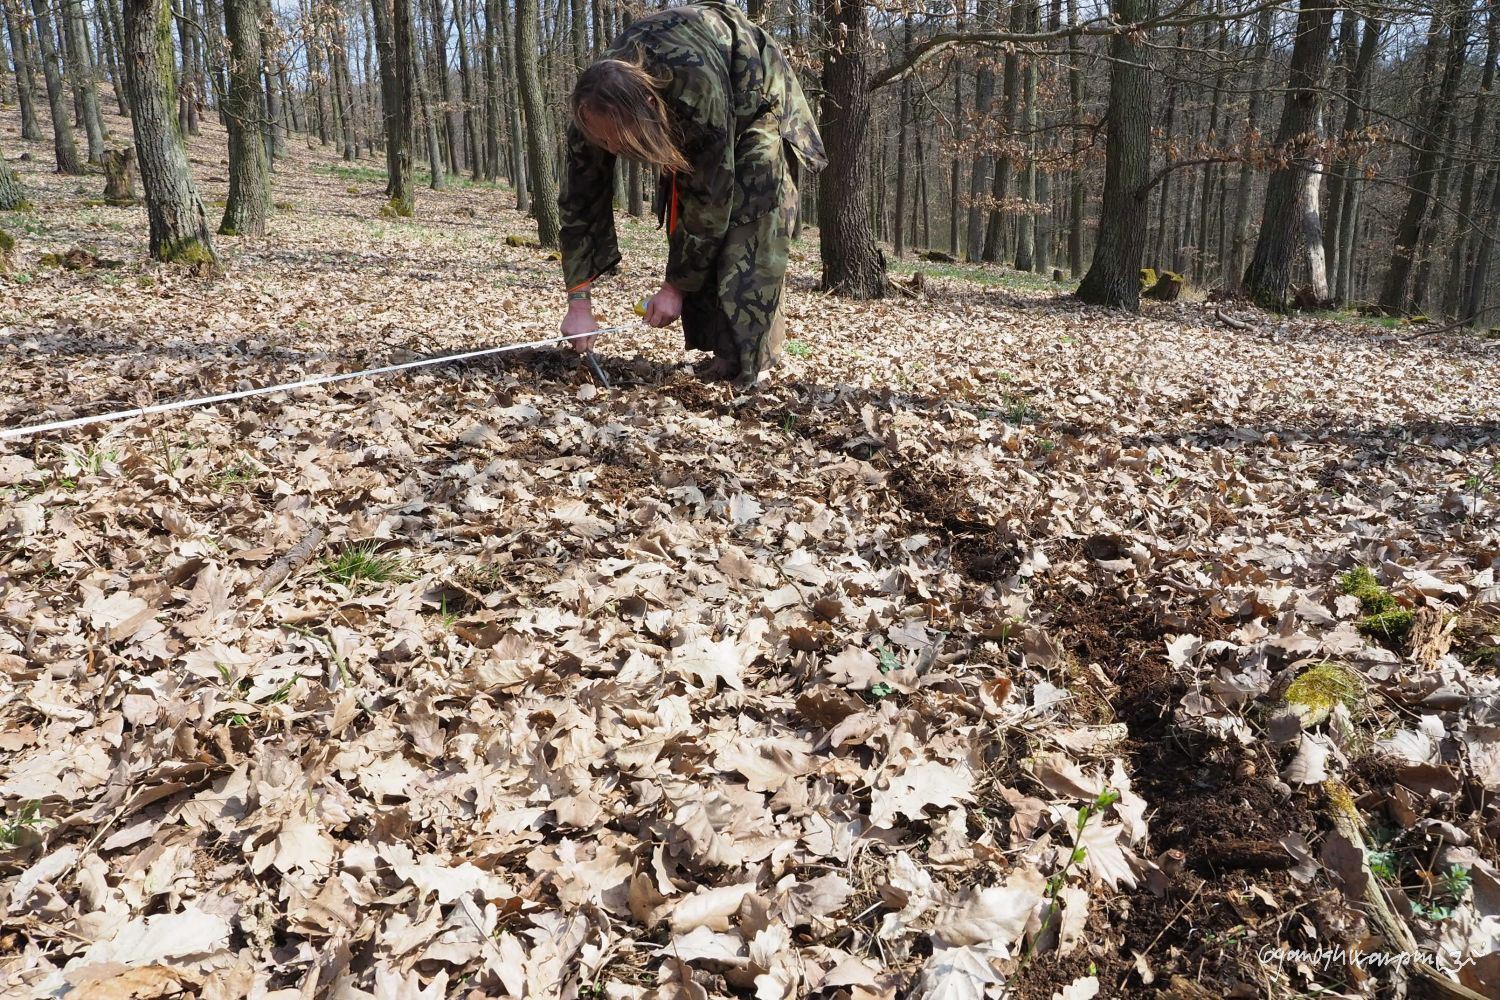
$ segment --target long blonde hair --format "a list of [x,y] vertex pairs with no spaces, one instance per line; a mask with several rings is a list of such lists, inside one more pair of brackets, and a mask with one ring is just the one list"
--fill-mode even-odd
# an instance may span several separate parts
[[665,84],[645,69],[643,55],[638,52],[635,60],[605,59],[597,61],[581,73],[572,93],[571,103],[574,120],[587,138],[597,143],[598,138],[590,134],[584,115],[617,122],[616,151],[619,155],[671,172],[688,173],[689,165],[678,147],[678,135],[667,114],[662,96]]

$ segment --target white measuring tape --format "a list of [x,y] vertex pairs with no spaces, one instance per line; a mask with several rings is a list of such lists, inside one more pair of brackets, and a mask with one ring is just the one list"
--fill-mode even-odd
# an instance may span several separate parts
[[254,388],[235,392],[159,404],[34,425],[0,429],[0,440],[8,440],[99,423],[116,422],[154,414],[333,383],[357,378],[384,374],[432,365],[461,361],[513,351],[550,345],[634,328],[635,324],[600,328],[588,333],[563,336],[554,336],[534,341],[423,359],[359,371],[319,376],[295,382]]

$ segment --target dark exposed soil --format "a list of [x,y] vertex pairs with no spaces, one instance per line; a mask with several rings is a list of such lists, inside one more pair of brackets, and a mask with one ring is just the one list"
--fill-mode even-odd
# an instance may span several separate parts
[[[1104,996],[1158,995],[1173,976],[1186,976],[1216,995],[1234,995],[1262,979],[1257,951],[1274,942],[1275,910],[1247,890],[1251,885],[1280,900],[1290,891],[1292,858],[1278,845],[1279,838],[1295,832],[1313,839],[1319,823],[1303,796],[1276,791],[1276,762],[1262,750],[1241,753],[1175,726],[1171,714],[1183,691],[1174,682],[1164,655],[1164,640],[1184,630],[1215,639],[1228,629],[1205,614],[1189,612],[1191,628],[1165,627],[1157,608],[1106,592],[1089,599],[1075,593],[1063,598],[1047,627],[1082,664],[1097,663],[1119,688],[1109,701],[1131,734],[1124,748],[1134,789],[1150,803],[1150,856],[1162,863],[1170,883],[1160,897],[1144,886],[1113,901],[1108,935],[1122,946],[1094,957]],[[1034,992],[1018,990],[1017,997],[1049,996],[1061,980],[1061,966],[1036,970]],[[1148,987],[1136,969],[1131,953],[1142,953],[1155,978]]]

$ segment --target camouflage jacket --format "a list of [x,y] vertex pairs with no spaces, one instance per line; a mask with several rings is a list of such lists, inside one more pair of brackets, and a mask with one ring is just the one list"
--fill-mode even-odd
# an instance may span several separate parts
[[[726,0],[704,0],[651,14],[632,24],[603,52],[603,58],[634,59],[639,52],[649,72],[669,80],[664,101],[682,138],[681,149],[690,166],[689,172],[665,178],[671,200],[667,281],[685,293],[699,290],[713,271],[719,248],[730,226],[758,217],[779,204],[779,173],[787,171],[786,157],[747,150],[741,140],[769,115],[776,116],[780,137],[802,171],[817,171],[828,162],[814,117],[795,75],[777,43]],[[585,140],[574,123],[567,133],[568,154],[559,197],[563,269],[568,289],[580,288],[619,264],[613,212],[615,156]]]

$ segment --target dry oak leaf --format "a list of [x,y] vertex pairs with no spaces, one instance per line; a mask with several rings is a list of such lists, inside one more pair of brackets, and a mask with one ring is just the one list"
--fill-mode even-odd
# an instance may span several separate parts
[[1003,985],[1003,980],[990,964],[988,955],[983,949],[966,946],[936,950],[923,964],[915,995],[923,1000],[979,1000],[992,995],[989,988]]
[[958,904],[945,908],[936,915],[931,932],[936,940],[946,946],[981,946],[998,957],[1009,957],[1012,948],[1020,939],[1045,890],[1046,883],[1040,872],[1028,868],[1015,870],[1002,885],[985,888],[974,893]]
[[898,814],[911,819],[922,819],[924,807],[947,808],[974,801],[973,774],[966,764],[948,764],[927,760],[909,766],[906,770],[890,779],[887,788],[873,790],[871,798],[870,820],[875,827],[888,828],[893,826]]

